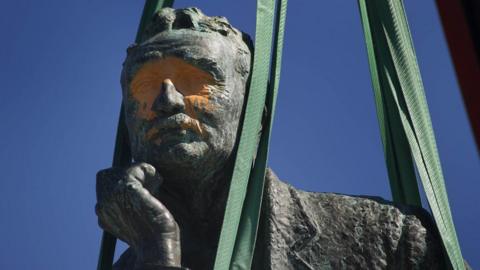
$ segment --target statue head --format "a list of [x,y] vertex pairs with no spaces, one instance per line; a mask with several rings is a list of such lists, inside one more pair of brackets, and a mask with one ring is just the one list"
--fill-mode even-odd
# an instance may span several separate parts
[[250,71],[251,57],[251,42],[247,35],[232,27],[224,17],[207,17],[197,8],[177,9],[165,8],[156,13],[146,30],[141,44],[134,44],[128,48],[121,79],[126,119],[134,160],[153,164],[167,179],[170,175],[179,180],[208,178],[224,169],[235,148],[236,138],[242,112],[244,98]]

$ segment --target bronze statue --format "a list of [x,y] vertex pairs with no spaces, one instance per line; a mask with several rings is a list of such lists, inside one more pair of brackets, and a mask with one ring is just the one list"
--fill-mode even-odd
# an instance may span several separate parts
[[[112,168],[100,171],[97,176],[97,212],[100,226],[131,246],[114,266],[117,270],[176,269],[212,270],[226,201],[237,137],[250,72],[252,44],[248,36],[231,26],[225,18],[204,16],[197,8],[177,9],[164,8],[156,14],[147,29],[145,42],[129,47],[121,78],[127,126],[135,163],[130,168]],[[281,182],[270,169],[267,174],[258,237],[252,269],[284,270],[291,269],[446,269],[445,260],[438,234],[426,210],[392,204],[377,197],[359,197],[336,194],[303,192]]]

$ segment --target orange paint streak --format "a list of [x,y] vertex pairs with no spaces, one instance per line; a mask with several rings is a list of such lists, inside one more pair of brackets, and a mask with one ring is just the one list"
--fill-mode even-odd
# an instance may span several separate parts
[[[152,109],[152,105],[158,96],[162,94],[162,83],[168,79],[172,82],[178,92],[183,95],[185,107],[185,113],[193,119],[181,127],[184,128],[189,128],[202,135],[202,130],[197,117],[196,110],[209,110],[213,109],[209,101],[210,92],[209,87],[216,83],[212,75],[190,64],[179,58],[169,56],[164,58],[145,63],[138,71],[130,84],[131,95],[138,103],[137,117],[148,120],[152,120],[156,118],[156,114]],[[148,130],[146,135],[147,139],[151,138],[158,130]]]
[[155,128],[152,128],[149,130],[148,131],[145,135],[146,139],[150,140],[156,133],[158,133],[159,130],[158,129],[154,127]]

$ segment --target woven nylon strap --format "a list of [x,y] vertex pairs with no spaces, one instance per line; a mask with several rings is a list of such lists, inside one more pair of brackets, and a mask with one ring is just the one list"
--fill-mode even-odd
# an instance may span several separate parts
[[432,213],[451,263],[454,269],[464,269],[464,265],[452,218],[440,163],[425,95],[402,0],[359,0],[359,4],[361,13],[378,113],[389,173],[390,179],[395,200],[406,203],[420,205],[414,169],[410,162],[412,156],[421,179]]
[[274,114],[280,76],[281,66],[281,61],[287,4],[287,0],[278,0],[276,9],[273,48],[269,82],[266,99],[267,116],[263,124],[262,131],[253,169],[251,173],[247,189],[246,197],[244,202],[231,262],[230,269],[241,270],[247,270],[251,268],[253,258],[263,194],[263,190],[268,156],[269,142]]
[[[246,99],[245,113],[233,172],[225,212],[214,268],[216,270],[239,269],[250,269],[254,248],[263,188],[263,182],[268,151],[268,141],[270,126],[266,127],[264,135],[260,137],[262,115],[265,107],[267,96],[267,85],[270,75],[270,59],[272,48],[272,37],[274,21],[275,0],[257,0],[255,43],[255,49],[250,87]],[[252,169],[255,153],[260,154],[255,161],[254,169]],[[258,148],[259,140],[263,141],[262,146]],[[275,37],[282,39],[283,33]],[[284,8],[287,6],[279,4],[279,8]],[[282,47],[276,46],[276,51]],[[276,96],[272,93],[270,99]]]
[[[123,105],[121,106],[114,151],[113,163],[112,167],[127,167],[131,162],[131,154],[124,114]],[[97,266],[97,270],[111,270],[112,268],[116,243],[116,238],[108,232],[104,231],[102,237],[99,258]],[[173,0],[146,0],[138,30],[137,31],[135,42],[140,43],[144,31],[147,23],[156,11],[163,7],[171,7],[173,4]]]
[[[421,202],[411,154],[408,141],[398,111],[391,91],[381,91],[389,88],[388,82],[379,78],[379,76],[385,76],[384,74],[380,74],[376,71],[377,66],[373,64],[376,60],[376,54],[381,54],[381,51],[369,51],[369,57],[372,80],[374,85],[374,89],[377,112],[384,149],[385,158],[387,163],[390,185],[394,201],[406,204],[421,206]],[[369,49],[373,48],[375,42],[375,46],[379,46],[379,39],[382,34],[375,26],[380,25],[381,21],[380,16],[389,16],[391,13],[380,13],[385,11],[375,9],[377,7],[369,2],[369,9],[375,16],[369,15],[370,24],[365,22],[367,14],[362,12],[364,27],[366,35],[370,35],[366,39]],[[390,70],[394,69],[389,61],[383,60],[385,57],[381,59],[383,65],[389,65]],[[374,42],[370,36],[374,34],[375,40]],[[370,28],[371,23],[375,25]]]

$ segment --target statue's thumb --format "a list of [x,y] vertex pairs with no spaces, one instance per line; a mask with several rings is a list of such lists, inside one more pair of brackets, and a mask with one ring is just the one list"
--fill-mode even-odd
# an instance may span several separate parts
[[161,176],[152,165],[145,163],[139,163],[134,165],[129,169],[128,168],[128,173],[141,183],[143,187],[149,191],[152,194],[156,193],[160,187],[163,182],[163,178]]

